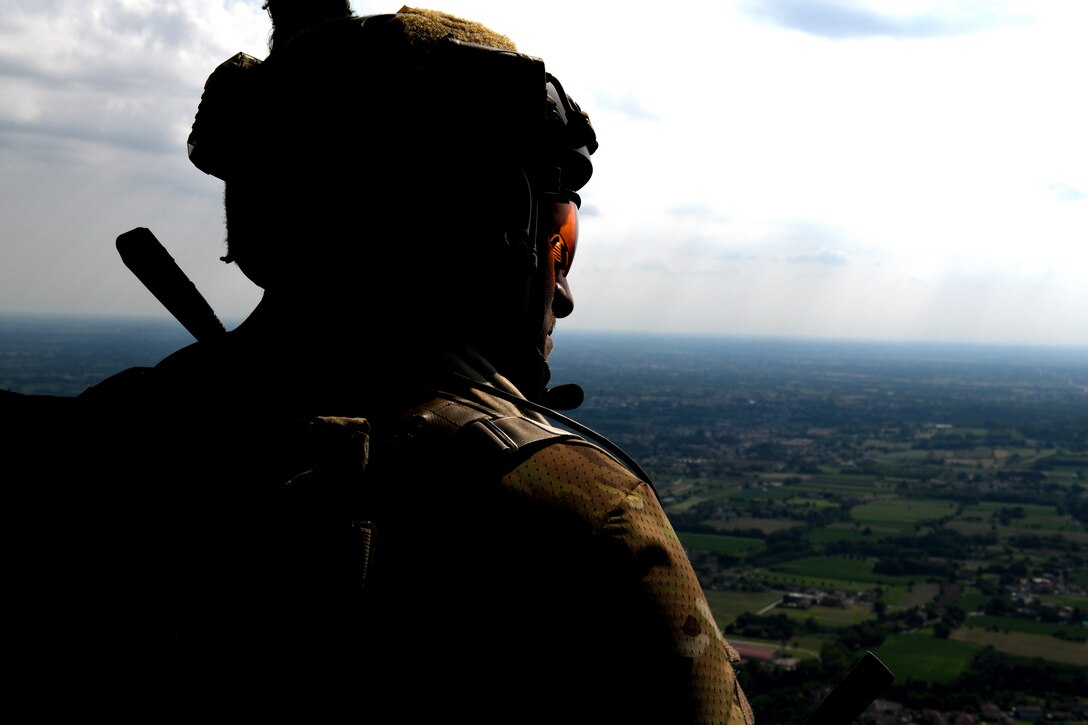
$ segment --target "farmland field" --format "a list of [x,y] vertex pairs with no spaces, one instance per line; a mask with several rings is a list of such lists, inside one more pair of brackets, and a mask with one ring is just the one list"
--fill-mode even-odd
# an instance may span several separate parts
[[749,576],[753,580],[762,582],[773,588],[788,590],[819,588],[825,591],[840,591],[850,593],[858,593],[872,588],[873,582],[853,580],[834,579],[817,575],[804,575],[774,571],[767,569],[752,570]]
[[[1043,622],[1015,617],[986,616],[968,617],[964,623],[965,627],[984,630],[993,629],[1005,632],[1021,632],[1034,634],[1051,635],[1060,631],[1070,631],[1080,634],[1079,630],[1084,629],[1078,624],[1062,624]],[[1088,630],[1084,630],[1083,634],[1088,634]]]
[[744,612],[756,613],[782,598],[783,592],[776,591],[754,592],[740,592],[730,591],[726,592],[712,591],[707,591],[706,595],[708,603],[720,628],[724,628]]
[[870,527],[861,527],[860,522],[853,524],[848,524],[844,522],[837,522],[832,524],[806,532],[805,537],[810,543],[817,545],[841,541],[857,542],[872,541],[888,536],[894,535],[899,532],[891,530],[875,530]]
[[851,511],[851,517],[858,521],[886,524],[911,524],[954,514],[956,510],[956,505],[948,501],[897,499],[863,504],[854,507]]
[[855,559],[838,556],[811,556],[797,559],[772,566],[775,571],[798,576],[807,576],[816,571],[830,579],[855,582],[881,583],[908,583],[919,577],[878,574],[873,572],[874,560],[870,558],[861,558]]
[[918,606],[923,606],[937,597],[940,592],[940,585],[935,583],[921,582],[910,586],[898,584],[885,589],[882,600],[891,607],[905,609]]
[[759,539],[708,534],[690,533],[682,532],[678,534],[685,549],[701,551],[707,551],[726,554],[741,554],[763,546],[763,542]]
[[787,519],[773,519],[750,517],[738,517],[730,521],[712,521],[706,522],[714,528],[722,531],[758,529],[768,534],[799,526],[798,521]]
[[976,589],[972,587],[967,587],[960,599],[956,604],[965,612],[970,612],[982,608],[989,599]]
[[775,614],[782,613],[795,620],[801,622],[810,619],[821,625],[839,628],[859,623],[872,616],[871,608],[863,604],[855,604],[848,607],[839,607],[815,605],[805,609],[778,607],[771,612]]
[[800,484],[796,484],[791,487],[795,491],[842,495],[870,495],[878,492],[878,486],[871,480],[860,481],[854,484],[838,483],[823,483],[823,477],[814,477],[810,480]]
[[872,650],[895,675],[897,682],[904,682],[909,678],[931,682],[948,683],[966,670],[977,651],[982,648],[979,644],[951,639],[938,639],[927,633],[893,634],[881,645]]
[[1084,595],[1064,594],[1044,594],[1039,597],[1041,601],[1048,602],[1054,602],[1066,606],[1075,607],[1084,610],[1088,610],[1088,596]]
[[1036,657],[1053,661],[1088,667],[1088,644],[1083,643],[1063,641],[1047,635],[1012,632],[1008,634],[977,629],[961,628],[952,633],[952,640],[983,646],[991,646],[1000,651],[1024,657]]

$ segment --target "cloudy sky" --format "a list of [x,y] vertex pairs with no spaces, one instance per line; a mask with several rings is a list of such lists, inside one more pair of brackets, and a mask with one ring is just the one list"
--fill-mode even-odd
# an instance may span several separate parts
[[[1081,0],[722,0],[679,3],[553,0],[547,3],[451,0],[427,5],[478,20],[511,37],[523,52],[540,57],[590,115],[601,139],[594,178],[584,191],[582,240],[571,279],[577,307],[564,329],[684,331],[766,336],[1088,345],[1088,67],[1088,3]],[[264,57],[270,25],[259,0],[0,0],[0,313],[165,314],[116,257],[116,235],[140,225],[151,228],[228,324],[246,316],[261,294],[234,267],[223,264],[222,184],[189,166],[184,146],[204,81],[214,66],[239,50]],[[353,1],[356,14],[394,11],[400,6]]]

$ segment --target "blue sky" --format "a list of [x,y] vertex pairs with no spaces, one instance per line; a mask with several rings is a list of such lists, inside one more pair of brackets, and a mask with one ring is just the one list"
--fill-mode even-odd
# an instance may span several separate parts
[[[1088,4],[1075,0],[920,2],[701,0],[676,6],[645,2],[465,2],[429,5],[482,22],[510,36],[523,52],[541,57],[591,116],[601,140],[594,178],[585,189],[582,241],[571,277],[577,311],[562,325],[568,329],[652,330],[797,337],[1088,345],[1088,96],[1081,87],[1088,62]],[[0,21],[0,313],[39,312],[158,315],[163,311],[123,266],[112,247],[115,236],[136,226],[151,227],[225,320],[244,318],[261,292],[218,258],[223,253],[222,184],[187,164],[185,142],[207,73],[237,50],[264,56],[270,25],[257,0],[4,0]],[[355,1],[357,14],[393,11],[399,6]]]

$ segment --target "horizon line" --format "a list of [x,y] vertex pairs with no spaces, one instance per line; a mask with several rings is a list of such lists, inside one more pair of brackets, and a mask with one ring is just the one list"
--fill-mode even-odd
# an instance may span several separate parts
[[[768,333],[743,333],[739,332],[647,329],[639,330],[629,329],[560,325],[552,335],[558,338],[566,335],[587,336],[595,335],[688,338],[824,344],[848,344],[946,346],[978,348],[1003,348],[1059,350],[1088,353],[1088,342],[1031,342],[1019,340],[956,340],[925,338],[890,337],[886,338],[834,337],[815,335]],[[159,314],[72,312],[12,312],[0,311],[0,320],[48,320],[72,322],[83,322],[149,324],[177,324],[179,332],[185,332],[181,323],[167,313]],[[223,323],[229,331],[242,322],[245,318],[222,318]]]

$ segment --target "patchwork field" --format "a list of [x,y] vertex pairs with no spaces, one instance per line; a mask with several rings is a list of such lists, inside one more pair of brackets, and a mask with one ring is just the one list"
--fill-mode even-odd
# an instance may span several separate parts
[[862,588],[869,588],[869,585],[883,583],[900,583],[905,584],[918,580],[918,576],[890,575],[876,573],[872,570],[876,560],[872,558],[850,558],[842,556],[808,556],[777,564],[771,567],[774,571],[800,577],[806,577],[817,571],[821,576],[831,580],[867,583]]
[[839,628],[859,623],[871,617],[873,613],[870,606],[863,604],[856,604],[846,607],[840,607],[815,605],[805,609],[777,607],[769,613],[780,614],[785,614],[789,617],[800,622],[810,619],[821,625]]
[[1051,635],[1063,631],[1082,636],[1088,635],[1088,629],[1083,628],[1079,623],[1069,624],[1061,624],[1044,622],[1014,617],[984,616],[973,616],[967,618],[963,626],[974,629],[995,630],[1003,632],[1021,632],[1034,634]]
[[873,653],[895,674],[897,683],[912,678],[933,683],[947,683],[966,670],[982,644],[952,639],[938,639],[928,633],[893,634],[881,645],[873,649]]
[[964,627],[953,632],[950,639],[967,644],[982,646],[991,646],[998,650],[1009,654],[1026,657],[1036,657],[1052,661],[1088,667],[1088,644],[1081,642],[1072,642],[1064,641],[1048,635],[1017,632],[1004,633]]
[[849,512],[853,519],[866,523],[908,525],[952,515],[956,512],[956,506],[954,502],[931,500],[896,499],[862,504],[856,506]]
[[727,625],[732,623],[741,614],[745,612],[757,613],[781,599],[784,593],[780,591],[755,592],[717,591],[707,591],[706,595],[708,603],[720,628],[724,629]]
[[686,550],[705,551],[733,555],[742,554],[763,546],[763,541],[759,539],[709,534],[680,532],[678,535]]
[[721,531],[758,529],[765,534],[769,534],[787,529],[801,527],[800,521],[788,519],[775,519],[752,517],[738,517],[728,521],[711,521],[705,522],[716,529]]
[[913,585],[896,585],[886,588],[882,597],[883,601],[891,608],[906,609],[913,607],[920,607],[934,600],[940,592],[940,585],[936,583],[920,582]]

